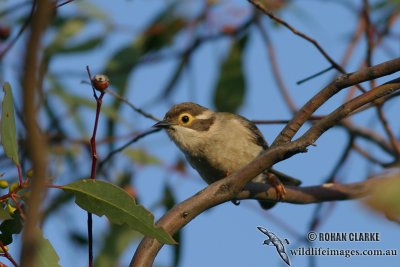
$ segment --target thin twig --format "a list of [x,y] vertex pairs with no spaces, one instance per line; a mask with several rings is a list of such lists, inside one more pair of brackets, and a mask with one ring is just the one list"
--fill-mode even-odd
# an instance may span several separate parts
[[[101,91],[99,96],[97,96],[96,91],[92,83],[92,76],[90,71],[89,66],[86,67],[88,75],[91,82],[93,91],[94,97],[96,101],[96,110],[95,119],[92,136],[90,140],[90,144],[92,157],[91,173],[90,178],[94,180],[96,179],[96,175],[97,159],[98,159],[96,147],[96,137],[98,125],[102,102],[102,100],[105,94],[105,91]],[[87,221],[88,237],[88,261],[89,267],[93,267],[93,244],[92,213],[87,212],[88,217]]]
[[74,1],[75,0],[69,0],[67,1],[66,1],[62,3],[56,5],[56,8],[62,7],[63,6]]
[[279,68],[274,47],[271,41],[267,31],[263,25],[261,20],[259,19],[257,20],[256,21],[256,25],[267,48],[268,53],[270,60],[271,68],[272,66],[273,78],[274,78],[279,90],[283,97],[288,107],[292,114],[296,112],[297,111],[297,107],[293,100],[285,83]]
[[140,114],[147,118],[151,119],[155,121],[160,121],[160,119],[146,112],[132,104],[128,99],[120,95],[112,90],[108,89],[105,91],[110,94],[116,98],[117,99],[125,103],[126,104],[135,111]]
[[[268,124],[286,124],[290,122],[292,120],[282,120],[276,119],[278,120],[252,120],[253,123],[258,124]],[[316,121],[321,119],[325,116],[312,116],[307,120],[310,121]]]
[[[333,60],[317,41],[302,32],[301,32],[282,19],[275,15],[260,2],[261,1],[255,0],[247,0],[255,6],[265,14],[278,23],[284,26],[296,35],[306,40],[316,47],[316,48],[331,65],[334,68],[340,72],[340,73],[344,74],[346,73],[345,69]],[[362,85],[356,84],[357,88],[362,92],[366,92],[366,90],[365,89],[360,86]]]
[[[400,70],[400,57],[368,68],[366,68],[353,73],[341,75],[311,98],[294,116],[292,120],[286,125],[274,142],[271,146],[277,145],[281,143],[290,141],[300,128],[318,108],[334,95],[346,87],[350,86],[372,79],[389,75]],[[369,92],[362,95],[366,95],[370,93],[370,90]],[[386,98],[386,95],[381,96]]]
[[24,32],[28,27],[32,19],[33,15],[35,11],[37,1],[35,0],[32,3],[32,5],[30,13],[28,17],[25,21],[24,23],[17,34],[0,53],[0,59],[4,57],[7,53],[15,44],[22,35]]
[[357,152],[371,162],[379,165],[382,166],[386,165],[386,163],[385,163],[373,156],[367,151],[365,150],[355,143],[353,145],[354,152],[355,151]]
[[317,77],[333,69],[333,66],[329,66],[331,67],[328,67],[312,75],[310,75],[310,76],[296,82],[297,85],[301,85],[301,84]]
[[161,130],[160,128],[155,128],[144,132],[136,136],[131,140],[120,147],[110,152],[104,159],[105,160],[100,161],[98,165],[98,171],[101,172],[104,166],[113,156],[127,148],[129,146],[148,135],[155,133]]
[[393,132],[389,124],[383,111],[382,105],[378,105],[376,108],[378,115],[379,120],[380,120],[385,131],[389,138],[390,142],[391,143],[397,159],[398,158],[400,157],[400,145]]
[[17,263],[10,254],[7,249],[5,245],[0,241],[0,248],[1,248],[3,252],[2,252],[7,259],[15,266],[13,267],[19,267],[19,265]]

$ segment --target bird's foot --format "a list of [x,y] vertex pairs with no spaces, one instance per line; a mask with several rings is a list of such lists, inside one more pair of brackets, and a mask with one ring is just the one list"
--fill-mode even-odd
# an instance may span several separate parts
[[278,202],[279,201],[284,199],[286,194],[286,190],[283,184],[276,175],[271,173],[267,173],[267,180],[270,185],[275,189],[277,197]]

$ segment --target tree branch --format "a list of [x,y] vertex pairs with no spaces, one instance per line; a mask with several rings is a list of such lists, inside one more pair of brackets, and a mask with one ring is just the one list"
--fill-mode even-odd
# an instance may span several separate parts
[[306,103],[280,133],[271,146],[275,146],[284,143],[289,142],[301,127],[318,108],[330,98],[345,88],[362,82],[392,74],[400,70],[400,57],[374,66],[363,69],[353,73],[341,75],[319,92]]
[[36,101],[37,91],[41,89],[41,84],[38,84],[38,69],[41,53],[40,49],[42,36],[47,26],[51,12],[50,1],[46,0],[38,0],[36,8],[32,17],[32,23],[29,36],[26,47],[28,48],[24,59],[24,70],[22,83],[23,89],[22,97],[24,110],[23,114],[26,124],[28,152],[32,164],[34,175],[31,184],[31,189],[30,196],[27,201],[27,210],[22,242],[21,261],[21,267],[28,266],[35,266],[35,259],[38,246],[38,233],[37,228],[40,216],[39,208],[44,194],[43,190],[47,173],[46,161],[47,157],[47,153],[46,142],[36,118]]

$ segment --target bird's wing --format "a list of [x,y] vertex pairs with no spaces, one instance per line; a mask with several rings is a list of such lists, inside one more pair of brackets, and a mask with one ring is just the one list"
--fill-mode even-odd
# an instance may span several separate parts
[[255,143],[260,146],[264,148],[262,149],[266,149],[268,148],[268,144],[264,138],[262,134],[256,125],[252,122],[243,116],[237,115],[242,122],[250,129],[251,133],[252,136]]

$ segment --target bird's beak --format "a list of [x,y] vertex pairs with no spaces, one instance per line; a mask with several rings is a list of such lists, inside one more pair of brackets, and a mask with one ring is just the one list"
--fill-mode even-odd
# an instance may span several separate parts
[[158,128],[170,128],[171,126],[171,124],[169,122],[165,120],[162,120],[158,122],[151,127]]

